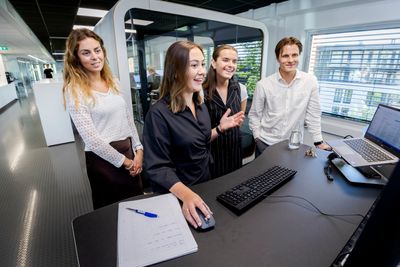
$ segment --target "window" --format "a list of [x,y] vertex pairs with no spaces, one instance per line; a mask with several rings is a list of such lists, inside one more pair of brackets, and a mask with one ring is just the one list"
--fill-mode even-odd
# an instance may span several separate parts
[[348,104],[352,103],[351,102],[353,90],[345,89],[344,94],[343,103]]
[[340,103],[342,101],[343,89],[339,88],[337,88],[336,90],[335,88],[335,93],[333,102],[338,103]]
[[342,103],[349,104],[351,103],[352,95],[353,91],[348,89],[338,88],[336,88],[334,97],[333,102],[338,103]]
[[320,84],[321,108],[324,113],[354,119],[370,121],[379,103],[391,105],[400,105],[400,28],[381,29],[337,32],[325,34],[311,34],[311,47],[308,72],[315,74]]
[[[159,93],[153,87],[154,83],[149,83],[148,74],[146,70],[148,66],[154,67],[157,73],[162,76],[166,51],[171,44],[179,40],[191,40],[202,46],[205,58],[206,69],[210,64],[214,47],[223,44],[230,44],[238,50],[238,60],[237,75],[238,81],[246,85],[250,97],[253,93],[256,82],[261,79],[262,52],[264,45],[264,35],[262,29],[253,26],[254,22],[248,24],[252,26],[241,25],[227,19],[227,22],[209,20],[208,18],[193,17],[143,9],[134,7],[127,11],[124,18],[126,30],[126,46],[128,58],[128,66],[132,95],[136,97],[132,101],[134,114],[139,123],[143,123],[145,115],[150,107],[159,97]],[[134,24],[135,19],[145,19],[152,22],[146,26]]]
[[237,71],[238,81],[246,85],[249,96],[253,95],[257,81],[261,79],[260,70],[262,51],[262,41],[248,41],[250,42],[245,42],[230,44],[237,49],[238,53],[238,58]]
[[348,116],[349,110],[351,110],[347,107],[342,107],[341,112],[342,115],[347,116]]

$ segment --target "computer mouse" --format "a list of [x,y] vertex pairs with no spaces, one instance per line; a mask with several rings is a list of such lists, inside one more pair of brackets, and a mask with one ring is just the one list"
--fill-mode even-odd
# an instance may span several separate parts
[[195,229],[199,231],[207,231],[213,229],[215,225],[215,220],[213,216],[211,215],[212,216],[208,219],[205,218],[205,216],[200,209],[196,208],[196,211],[202,223],[201,222],[201,226],[199,226]]

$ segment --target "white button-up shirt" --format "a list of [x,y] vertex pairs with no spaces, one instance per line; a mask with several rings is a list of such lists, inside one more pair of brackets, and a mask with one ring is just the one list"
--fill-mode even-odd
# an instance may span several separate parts
[[321,113],[318,83],[315,76],[298,70],[295,77],[289,85],[281,76],[279,71],[266,78],[261,79],[256,85],[251,108],[249,112],[249,125],[255,139],[258,138],[266,144],[271,145],[288,139],[292,130],[296,128],[300,125],[300,130],[303,134],[304,129],[303,125],[306,123],[311,134],[314,142],[322,141],[321,126]]

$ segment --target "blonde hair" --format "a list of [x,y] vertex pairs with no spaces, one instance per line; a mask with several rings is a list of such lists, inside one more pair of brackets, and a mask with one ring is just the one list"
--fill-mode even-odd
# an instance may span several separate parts
[[[201,46],[191,41],[177,41],[168,48],[165,58],[163,79],[160,88],[160,98],[170,96],[169,108],[174,113],[180,112],[184,110],[186,106],[186,102],[182,94],[187,85],[188,79],[187,75],[189,66],[189,57],[191,49],[198,48],[203,53]],[[197,104],[203,103],[203,98],[199,91],[193,94],[193,101]]]
[[151,66],[148,66],[147,71],[148,69],[149,73],[155,73],[156,71],[155,72],[155,67]]
[[66,42],[66,50],[64,56],[64,79],[63,90],[64,106],[66,106],[66,93],[69,91],[77,108],[79,107],[79,90],[82,94],[83,100],[86,101],[90,99],[95,100],[93,96],[93,90],[90,86],[89,78],[86,73],[85,69],[82,65],[78,56],[79,42],[87,38],[92,38],[99,42],[104,55],[104,66],[100,73],[101,77],[106,83],[109,88],[115,93],[119,93],[118,87],[114,80],[111,70],[108,64],[106,53],[103,40],[97,34],[90,30],[84,28],[73,30],[69,35]]

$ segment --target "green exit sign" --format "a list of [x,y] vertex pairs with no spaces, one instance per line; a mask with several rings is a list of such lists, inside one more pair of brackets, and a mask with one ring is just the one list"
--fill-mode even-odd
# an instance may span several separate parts
[[0,46],[0,51],[7,51],[8,49],[8,47],[4,46]]

